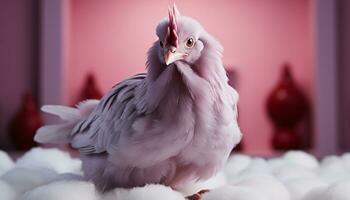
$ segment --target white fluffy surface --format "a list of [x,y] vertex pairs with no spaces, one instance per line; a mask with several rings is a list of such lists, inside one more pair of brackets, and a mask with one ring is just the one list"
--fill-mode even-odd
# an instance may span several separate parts
[[224,168],[218,175],[207,181],[184,185],[180,192],[165,186],[152,184],[131,189],[125,189],[117,188],[105,194],[98,193],[93,184],[83,180],[80,159],[71,158],[69,154],[56,149],[49,149],[35,148],[26,153],[15,162],[4,152],[0,150],[0,200],[7,200],[116,200],[184,200],[186,195],[192,194],[204,189],[212,189],[203,195],[203,200],[331,200],[350,200],[350,153],[339,156],[327,156],[320,162],[311,155],[300,151],[291,151],[280,157],[271,159],[255,158],[241,154],[233,155]]
[[[147,186],[134,188],[127,191],[125,189],[123,194],[119,194],[120,200],[165,200],[163,199],[172,200],[184,200],[184,198],[182,194],[171,189],[171,188],[161,185],[145,185]],[[113,199],[117,199],[119,198],[115,198]],[[118,197],[118,196],[119,195],[115,196]]]
[[268,175],[258,175],[254,176],[248,176],[242,179],[233,185],[237,186],[241,186],[246,187],[251,189],[255,192],[262,194],[268,198],[266,199],[273,200],[288,200],[290,199],[290,195],[285,187],[282,183],[272,176]]
[[12,186],[6,182],[2,180],[0,180],[0,189],[1,199],[10,200],[15,200],[16,198],[16,192]]
[[0,176],[2,175],[15,166],[14,162],[13,161],[8,155],[6,152],[0,150]]
[[16,193],[21,194],[25,192],[33,189],[39,186],[50,183],[50,181],[54,179],[58,174],[56,172],[49,169],[43,168],[35,168],[37,169],[31,168],[16,167],[5,173],[1,178],[1,179],[9,184],[15,189]]
[[76,200],[80,199],[85,200],[98,200],[100,195],[96,192],[93,184],[88,182],[76,181],[57,181],[59,182],[54,182],[46,185],[40,186],[24,194],[21,199],[26,200]]
[[34,148],[27,152],[21,157],[16,161],[16,166],[27,167],[33,168],[42,167],[56,171],[58,173],[69,173],[82,174],[81,168],[82,164],[81,160],[77,159],[72,159],[69,154],[66,153],[57,149],[50,149]]
[[222,186],[227,185],[227,183],[225,175],[223,172],[220,172],[218,173],[210,179],[205,181],[191,182],[184,185],[178,188],[177,188],[183,195],[188,196],[194,194],[203,189],[209,189],[209,190],[221,187]]
[[254,190],[254,188],[252,188],[241,186],[237,186],[227,185],[222,187],[221,187],[204,194],[203,196],[203,200],[269,200],[269,199],[266,193],[262,193],[258,190]]

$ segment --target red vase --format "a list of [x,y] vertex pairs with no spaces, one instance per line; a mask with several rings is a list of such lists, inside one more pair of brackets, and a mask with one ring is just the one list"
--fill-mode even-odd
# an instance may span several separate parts
[[308,105],[305,97],[297,86],[292,76],[289,65],[287,63],[283,68],[280,81],[268,97],[267,102],[267,112],[269,117],[274,125],[274,132],[272,141],[272,145],[274,149],[282,150],[297,149],[301,147],[302,142],[299,134],[297,133],[296,126],[308,111]]
[[102,93],[98,87],[96,81],[95,76],[92,74],[88,74],[88,75],[84,84],[83,89],[80,98],[79,102],[80,101],[81,101],[89,99],[99,99],[102,97]]
[[42,126],[42,119],[38,111],[37,106],[31,94],[26,94],[22,99],[20,110],[16,113],[14,117],[10,122],[9,131],[11,139],[14,145],[17,150],[27,150],[37,145],[36,144],[33,139],[35,134],[36,130]]

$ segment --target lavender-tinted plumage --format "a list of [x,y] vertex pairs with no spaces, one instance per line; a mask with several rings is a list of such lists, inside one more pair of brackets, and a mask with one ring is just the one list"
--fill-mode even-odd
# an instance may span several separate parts
[[[48,106],[45,110],[59,115],[67,122],[54,128],[46,127],[40,128],[35,138],[38,142],[70,142],[73,147],[80,150],[84,157],[84,170],[87,177],[95,182],[99,189],[106,190],[116,187],[130,187],[139,186],[149,183],[161,183],[175,188],[188,181],[209,178],[217,172],[227,159],[232,149],[241,139],[241,135],[237,122],[237,107],[238,95],[235,90],[228,85],[228,80],[221,59],[222,46],[210,35],[192,18],[181,16],[174,7],[176,13],[177,45],[175,49],[173,42],[168,43],[169,19],[164,19],[157,27],[157,34],[159,38],[148,51],[147,74],[139,74],[121,82],[112,88],[110,92],[102,98],[100,102],[83,102],[74,110],[66,109],[58,110]],[[193,46],[187,45],[190,37],[194,42]],[[172,61],[167,55],[173,56]]]

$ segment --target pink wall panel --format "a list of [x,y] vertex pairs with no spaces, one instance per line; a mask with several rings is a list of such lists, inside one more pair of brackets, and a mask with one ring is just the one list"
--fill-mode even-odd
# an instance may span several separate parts
[[[306,94],[313,100],[314,96],[314,79],[313,42],[311,22],[310,1],[300,0],[287,1],[275,0],[247,0],[203,0],[181,1],[175,1],[183,15],[191,16],[199,20],[204,27],[217,38],[224,45],[224,63],[228,66],[234,66],[238,73],[238,88],[240,95],[240,122],[244,135],[247,150],[265,150],[269,148],[270,133],[272,129],[270,123],[266,117],[264,103],[269,91],[278,80],[281,64],[285,62],[291,63],[295,77]],[[124,1],[73,0],[71,5],[69,69],[65,70],[68,82],[67,88],[66,103],[71,104],[76,100],[78,91],[82,86],[85,75],[90,71],[96,74],[101,88],[105,92],[117,82],[133,74],[144,70],[147,50],[156,39],[155,28],[159,20],[166,16],[170,1],[155,0],[143,1],[130,0]]]
[[30,0],[26,1],[18,0],[13,0],[9,1],[0,1],[0,70],[0,148],[4,148],[9,145],[7,138],[8,131],[7,131],[9,122],[19,108],[22,96],[27,92],[31,92],[35,97],[37,92],[38,77],[37,73],[38,63],[38,17],[37,12],[38,5],[37,1]]
[[340,125],[341,123],[340,132],[341,132],[340,143],[342,150],[350,151],[350,78],[349,80],[350,74],[350,28],[349,24],[350,20],[350,1],[339,1],[339,37],[338,41],[339,49],[339,67],[340,79],[339,83],[340,105],[340,110],[341,118]]

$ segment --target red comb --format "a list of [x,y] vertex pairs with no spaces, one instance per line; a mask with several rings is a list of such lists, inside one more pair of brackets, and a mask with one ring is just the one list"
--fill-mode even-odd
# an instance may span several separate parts
[[177,20],[176,12],[175,8],[177,7],[173,6],[173,9],[168,8],[169,20],[168,28],[167,32],[166,37],[167,44],[170,44],[172,46],[177,47],[178,43],[177,26],[176,20]]

